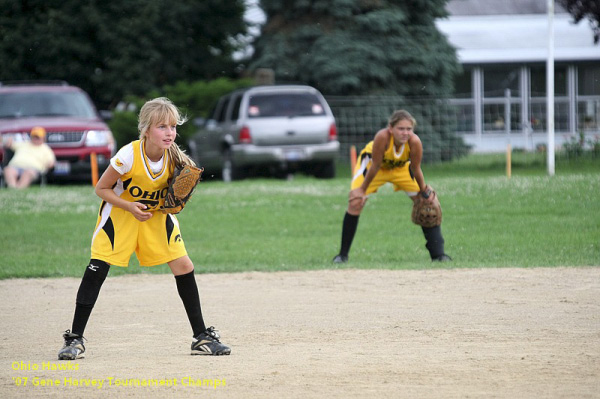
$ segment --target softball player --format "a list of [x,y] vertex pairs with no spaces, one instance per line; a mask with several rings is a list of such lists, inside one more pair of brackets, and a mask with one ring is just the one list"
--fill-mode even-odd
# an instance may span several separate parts
[[83,333],[103,283],[112,265],[127,267],[131,254],[135,252],[141,266],[152,266],[167,263],[174,275],[178,292],[182,300],[193,331],[192,354],[230,355],[230,348],[220,342],[218,332],[212,327],[206,328],[202,314],[198,290],[194,274],[194,266],[187,254],[176,216],[159,211],[164,202],[169,180],[176,166],[195,163],[183,153],[175,142],[177,125],[183,124],[186,120],[172,102],[165,98],[156,98],[145,103],[140,111],[138,128],[141,139],[132,142],[120,149],[96,185],[95,192],[102,200],[96,226],[93,233],[91,247],[91,260],[84,273],[76,298],[76,307],[71,329],[63,333],[64,345],[58,354],[59,360],[71,360],[84,357]]
[[[384,183],[393,183],[395,191],[404,191],[414,202],[420,192],[426,200],[432,191],[425,183],[421,165],[423,150],[422,143],[418,136],[413,132],[416,122],[410,113],[404,110],[397,110],[390,116],[387,127],[377,132],[373,141],[369,142],[359,155],[353,174],[349,196],[349,204],[343,222],[341,245],[340,253],[333,258],[334,263],[347,263],[350,249],[357,227],[360,215],[369,195],[376,192]],[[432,261],[450,261],[451,259],[444,251],[444,241],[440,226],[430,228],[421,227],[427,242],[426,247],[429,251]]]

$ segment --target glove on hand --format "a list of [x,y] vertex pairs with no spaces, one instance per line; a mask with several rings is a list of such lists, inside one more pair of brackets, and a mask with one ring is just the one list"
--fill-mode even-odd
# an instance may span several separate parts
[[428,228],[441,225],[442,219],[442,209],[437,194],[431,187],[427,186],[426,188],[429,192],[428,198],[423,197],[422,193],[418,194],[413,206],[411,218],[413,223]]
[[204,169],[189,165],[187,165],[182,168],[176,169],[170,182],[164,203],[164,207],[161,209],[163,213],[168,213],[177,214],[182,210],[190,199],[196,186],[200,182],[202,173]]

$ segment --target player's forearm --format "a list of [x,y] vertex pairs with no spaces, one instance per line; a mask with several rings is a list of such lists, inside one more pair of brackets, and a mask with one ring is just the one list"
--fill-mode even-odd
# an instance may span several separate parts
[[361,188],[365,191],[367,190],[370,184],[379,170],[380,168],[380,164],[376,165],[377,164],[372,164],[370,168],[368,170],[363,182],[361,186]]
[[412,168],[412,166],[411,165],[411,169],[416,182],[419,186],[421,192],[422,191],[426,188],[426,184],[425,182],[423,173],[421,168],[420,167],[416,168]]
[[99,188],[97,187],[95,191],[98,196],[105,201],[113,205],[122,209],[127,210],[128,203],[130,202],[123,199],[116,195],[112,188]]

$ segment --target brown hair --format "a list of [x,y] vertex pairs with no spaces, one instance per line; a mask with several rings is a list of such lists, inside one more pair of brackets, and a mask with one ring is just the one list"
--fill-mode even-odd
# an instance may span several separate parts
[[404,110],[397,110],[392,113],[393,114],[389,117],[388,122],[391,127],[395,125],[402,120],[408,120],[412,122],[414,128],[417,124],[416,120],[408,111]]
[[[187,121],[187,117],[183,116],[177,107],[166,97],[161,97],[147,101],[140,110],[138,118],[138,129],[141,140],[145,139],[148,130],[153,126],[165,122],[170,125],[181,125]],[[168,149],[168,151],[174,167],[180,168],[186,165],[195,165],[195,162],[181,150],[174,141]]]

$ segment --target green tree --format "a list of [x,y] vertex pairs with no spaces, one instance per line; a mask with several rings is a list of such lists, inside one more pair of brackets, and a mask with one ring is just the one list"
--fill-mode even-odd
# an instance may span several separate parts
[[597,44],[600,40],[600,2],[597,0],[558,0],[557,2],[562,6],[573,16],[575,23],[578,23],[586,17],[589,21],[594,34],[594,43]]
[[[270,68],[274,70],[277,81],[300,82],[315,86],[327,96],[344,96],[342,108],[331,102],[338,124],[340,140],[344,149],[350,145],[364,145],[382,127],[393,110],[404,107],[414,113],[419,122],[419,135],[425,144],[424,162],[440,162],[467,154],[468,148],[455,132],[452,108],[443,99],[452,93],[454,76],[461,70],[455,50],[435,26],[435,20],[447,16],[445,0],[261,0],[261,6],[267,18],[260,37],[254,42],[255,52],[249,64],[249,69]],[[360,143],[353,142],[357,137],[356,130],[366,135]],[[376,121],[373,127],[356,121]]]
[[253,85],[254,81],[250,79],[240,79],[219,78],[209,81],[196,81],[192,82],[184,81],[177,82],[173,85],[167,85],[159,89],[155,89],[140,96],[129,95],[124,98],[125,109],[115,110],[113,117],[108,123],[116,139],[119,148],[138,137],[137,124],[137,118],[139,110],[144,103],[149,99],[161,96],[166,96],[174,102],[188,119],[186,123],[178,128],[178,143],[185,148],[189,139],[197,129],[196,122],[209,117],[216,102],[223,95],[236,89]]
[[455,50],[437,29],[434,22],[438,18],[446,17],[445,5],[448,0],[311,0],[262,0],[261,5],[267,18],[260,37],[255,42],[255,53],[249,65],[250,70],[261,67],[272,68],[278,81],[299,81],[316,86],[326,94],[339,95],[388,94],[403,95],[444,95],[453,92],[453,77],[460,69]]
[[243,0],[222,1],[218,0],[129,0],[125,1],[107,0],[0,0],[0,80],[21,80],[54,79],[65,80],[86,90],[100,106],[114,105],[127,94],[142,95],[153,89],[182,80],[210,79],[233,75],[236,66],[231,56],[238,48],[239,38],[247,33],[247,24],[242,20],[245,8]]

